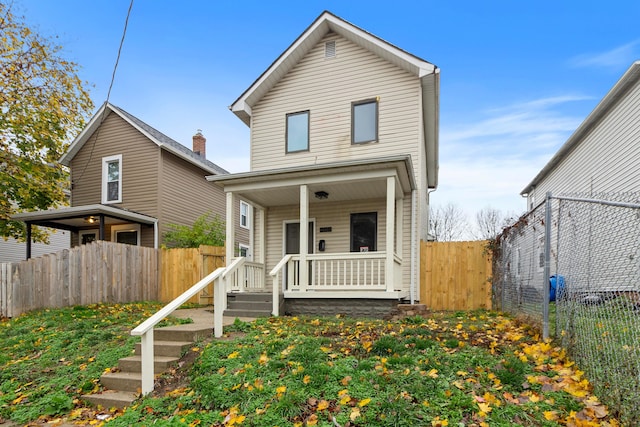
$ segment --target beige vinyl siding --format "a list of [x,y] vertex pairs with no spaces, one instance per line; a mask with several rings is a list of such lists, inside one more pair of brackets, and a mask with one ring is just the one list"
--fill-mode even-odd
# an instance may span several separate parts
[[[420,84],[418,78],[335,34],[331,34],[310,51],[253,109],[251,136],[251,170],[256,171],[284,167],[405,154],[411,154],[417,178],[420,170],[419,164],[425,160],[420,157]],[[351,145],[351,110],[352,102],[378,98],[379,142]],[[286,113],[310,110],[310,151],[286,154],[285,145]],[[337,58],[324,59],[324,43],[328,40],[336,40]]]
[[161,172],[159,176],[161,192],[161,210],[159,231],[161,237],[168,229],[168,223],[191,226],[198,217],[208,212],[213,216],[217,215],[224,221],[226,200],[222,190],[206,181],[205,177],[208,173],[171,153],[163,150]]
[[[326,248],[325,253],[350,253],[350,213],[377,212],[378,219],[377,240],[377,251],[384,251],[386,243],[385,229],[386,225],[386,200],[380,199],[333,203],[312,203],[309,207],[309,217],[315,221],[314,238],[314,250],[317,254],[319,240],[325,240]],[[269,272],[282,259],[284,251],[284,221],[290,221],[295,222],[299,220],[299,206],[295,205],[268,209],[266,219],[267,230],[266,235],[267,239],[266,271]],[[404,202],[403,231],[403,245],[398,252],[404,262],[402,289],[408,290],[410,279],[410,199],[408,195]],[[320,227],[331,227],[331,232],[320,232]],[[267,277],[267,286],[272,286],[271,278]]]
[[116,207],[124,208],[154,217],[158,215],[157,203],[158,193],[156,174],[159,162],[159,147],[121,118],[116,113],[110,113],[100,128],[84,145],[71,162],[72,195],[71,206],[78,206],[101,203],[102,185],[102,158],[122,154],[122,203],[111,204]]
[[638,82],[594,128],[537,186],[531,193],[535,198],[535,205],[544,200],[546,192],[550,191],[555,195],[566,193],[580,193],[584,196],[601,193],[640,192],[640,111],[640,82]]

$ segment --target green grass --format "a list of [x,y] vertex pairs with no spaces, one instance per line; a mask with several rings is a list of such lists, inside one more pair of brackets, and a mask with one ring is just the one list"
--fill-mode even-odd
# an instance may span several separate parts
[[[548,343],[537,342],[527,331],[507,318],[491,312],[440,314],[428,319],[413,317],[402,322],[391,322],[342,318],[281,318],[261,319],[251,324],[235,323],[233,329],[246,331],[246,336],[232,340],[213,342],[206,347],[191,370],[191,387],[175,391],[165,397],[144,399],[107,424],[113,426],[156,424],[165,425],[322,426],[382,426],[461,425],[510,426],[518,419],[521,425],[553,426],[574,421],[593,420],[598,425],[618,425],[590,393],[589,385],[562,352]],[[599,418],[591,413],[597,409],[606,416]]]
[[0,419],[8,419],[22,424],[36,420],[41,416],[52,417],[65,414],[82,405],[78,400],[79,396],[99,389],[99,377],[105,370],[116,366],[119,358],[130,355],[137,339],[128,334],[133,327],[163,306],[157,303],[140,303],[136,304],[95,305],[37,311],[25,314],[13,319],[0,319],[0,411]]
[[[560,424],[619,425],[591,393],[590,385],[560,348],[536,340],[535,333],[498,313],[479,311],[437,314],[429,318],[413,317],[397,322],[357,319],[288,317],[261,319],[249,324],[238,321],[225,329],[239,334],[232,339],[214,341],[203,348],[190,373],[190,386],[170,391],[163,396],[143,398],[124,411],[100,411],[111,416],[106,423],[111,426],[150,425],[269,426],[392,426],[443,425],[509,426],[515,424],[553,427]],[[158,309],[160,305],[145,303],[121,305],[98,305],[36,312],[0,322],[0,345],[5,349],[0,355],[0,418],[22,423],[39,423],[58,418],[77,424],[101,424],[96,411],[88,408],[77,397],[98,388],[98,377],[133,350],[135,339],[128,334],[132,327]]]

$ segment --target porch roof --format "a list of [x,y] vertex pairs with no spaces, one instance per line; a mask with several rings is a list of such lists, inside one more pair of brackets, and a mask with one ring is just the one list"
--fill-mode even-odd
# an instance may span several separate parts
[[79,229],[90,227],[91,225],[86,218],[103,216],[105,225],[112,225],[126,223],[134,223],[146,225],[152,225],[156,223],[157,219],[153,217],[135,212],[101,204],[89,205],[20,213],[12,216],[12,219],[29,223],[53,228],[77,231]]
[[299,191],[287,191],[303,184],[308,185],[311,194],[321,191],[329,194],[326,200],[312,197],[310,203],[329,201],[382,198],[386,197],[386,177],[396,176],[396,195],[408,193],[417,188],[414,178],[413,166],[409,154],[379,158],[355,160],[248,172],[233,174],[208,176],[207,180],[224,188],[225,192],[234,192],[262,206],[281,206],[299,203]]

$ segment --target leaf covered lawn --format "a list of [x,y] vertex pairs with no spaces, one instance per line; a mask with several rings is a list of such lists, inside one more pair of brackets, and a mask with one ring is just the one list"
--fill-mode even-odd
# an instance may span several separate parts
[[143,399],[106,424],[115,426],[129,425],[298,426],[510,426],[620,426],[592,393],[590,384],[575,364],[568,359],[563,351],[548,342],[541,342],[535,333],[511,319],[491,312],[458,313],[436,314],[430,318],[413,317],[397,322],[335,318],[309,318],[287,317],[262,319],[250,324],[238,322],[230,329],[243,330],[246,335],[230,340],[213,342],[207,345],[192,369],[190,387],[173,390],[163,397]]

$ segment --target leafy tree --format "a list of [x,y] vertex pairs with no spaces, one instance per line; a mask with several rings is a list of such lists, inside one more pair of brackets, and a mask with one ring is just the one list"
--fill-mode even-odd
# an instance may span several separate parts
[[179,248],[196,248],[201,245],[220,246],[224,246],[225,242],[226,234],[225,222],[216,215],[210,220],[211,213],[209,212],[197,218],[191,227],[182,225],[172,224],[167,225],[172,229],[163,234],[165,245],[168,247]]
[[466,235],[468,227],[466,216],[460,207],[453,203],[448,203],[447,205],[435,207],[430,207],[429,212],[429,234],[437,241],[451,241],[460,240]]
[[[41,210],[57,206],[65,202],[65,190],[68,186],[68,171],[57,162],[68,146],[69,140],[83,128],[85,118],[94,106],[78,75],[78,64],[62,58],[62,48],[51,39],[33,32],[26,24],[24,17],[15,15],[12,10],[12,3],[0,0],[0,139],[2,146],[0,153],[0,192],[4,195],[0,199],[0,236],[24,239],[25,228],[23,223],[10,220],[10,216],[21,211]],[[46,241],[47,237],[42,231],[34,230],[33,238],[37,241]]]

